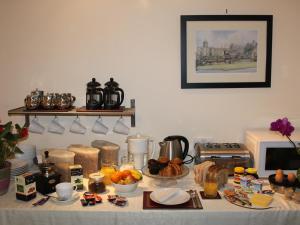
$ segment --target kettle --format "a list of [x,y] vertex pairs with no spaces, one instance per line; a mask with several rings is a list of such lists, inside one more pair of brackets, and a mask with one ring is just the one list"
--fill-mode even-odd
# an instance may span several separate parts
[[[179,158],[183,160],[185,159],[188,154],[189,147],[189,143],[187,139],[185,137],[177,135],[173,135],[175,136],[169,136],[165,138],[164,137],[164,141],[159,143],[160,147],[159,157],[163,156],[166,157],[170,160],[174,159],[175,158]],[[182,148],[182,141],[184,144],[184,148]],[[189,163],[190,159],[188,162],[184,162],[187,163]]]

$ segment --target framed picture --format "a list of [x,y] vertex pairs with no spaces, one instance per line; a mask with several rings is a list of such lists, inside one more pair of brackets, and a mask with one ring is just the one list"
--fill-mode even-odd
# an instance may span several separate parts
[[183,15],[181,18],[181,89],[194,88],[242,88],[271,87],[271,69],[272,47],[272,29],[273,15]]

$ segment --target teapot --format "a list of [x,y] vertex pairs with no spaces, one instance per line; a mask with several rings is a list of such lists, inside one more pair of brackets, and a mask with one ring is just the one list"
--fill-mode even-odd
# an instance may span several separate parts
[[[165,138],[164,137],[164,141],[159,143],[160,147],[159,157],[163,156],[166,157],[170,160],[174,159],[175,158],[179,158],[183,160],[185,159],[188,154],[189,147],[189,143],[187,139],[185,137],[177,135],[173,135],[175,136],[169,136]],[[182,141],[184,144],[184,148],[182,148]]]
[[109,82],[105,83],[104,94],[104,109],[116,109],[120,108],[120,107],[123,102],[124,98],[124,92],[120,87],[119,89],[119,84],[112,79],[111,77]]
[[25,99],[24,100],[25,106],[27,110],[31,110],[39,108],[43,97],[43,91],[37,89],[33,91],[32,91],[30,95],[27,95]]

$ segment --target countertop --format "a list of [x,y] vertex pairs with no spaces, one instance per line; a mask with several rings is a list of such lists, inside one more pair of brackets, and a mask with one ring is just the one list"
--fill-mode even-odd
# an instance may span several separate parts
[[[215,225],[219,224],[226,225],[241,225],[245,224],[249,225],[253,224],[258,225],[281,224],[298,225],[300,220],[300,204],[285,200],[281,194],[274,194],[273,204],[274,208],[259,210],[243,208],[232,204],[223,198],[220,200],[200,200],[203,206],[203,210],[175,210],[167,209],[143,210],[143,191],[152,191],[160,187],[157,186],[157,180],[144,176],[137,189],[134,193],[122,194],[128,198],[128,205],[125,207],[117,207],[107,201],[107,194],[115,194],[113,186],[107,186],[107,193],[101,195],[103,198],[103,203],[92,206],[82,207],[79,200],[70,204],[62,205],[50,200],[43,206],[33,207],[32,203],[38,200],[41,196],[40,194],[34,199],[28,202],[24,202],[16,199],[14,188],[14,183],[12,182],[8,193],[0,197],[0,225],[9,224],[17,225],[22,224],[40,225],[55,224],[73,225],[86,224],[90,225],[99,224],[145,224],[149,225],[170,224],[175,225],[182,224],[187,225],[194,224]],[[187,176],[178,180],[176,186],[186,190],[193,189],[202,190],[202,188],[194,182],[194,175],[191,170]]]

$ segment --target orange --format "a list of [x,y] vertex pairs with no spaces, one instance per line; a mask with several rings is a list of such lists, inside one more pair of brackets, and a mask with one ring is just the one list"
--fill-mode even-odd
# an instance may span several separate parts
[[114,172],[116,173],[112,174],[110,178],[112,182],[117,183],[122,179],[122,173],[120,172]]
[[122,179],[126,179],[126,177],[131,176],[131,172],[129,170],[126,170],[122,171]]

